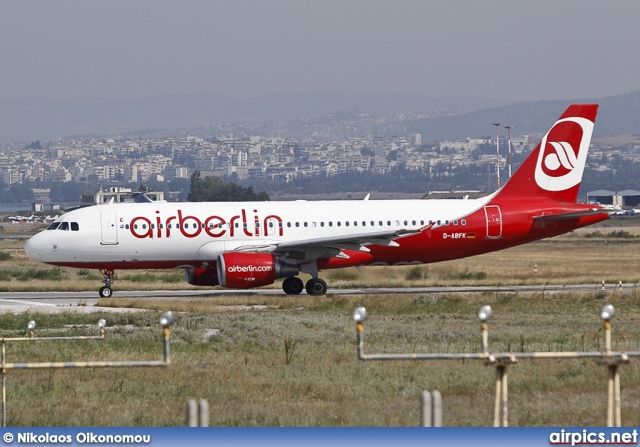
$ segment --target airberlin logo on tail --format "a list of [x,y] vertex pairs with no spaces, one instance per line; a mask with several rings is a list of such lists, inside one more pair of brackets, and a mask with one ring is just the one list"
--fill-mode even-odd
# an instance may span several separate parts
[[594,123],[587,119],[580,117],[571,117],[557,121],[541,141],[540,150],[536,167],[535,178],[538,185],[548,191],[562,191],[570,188],[580,183],[586,159]]

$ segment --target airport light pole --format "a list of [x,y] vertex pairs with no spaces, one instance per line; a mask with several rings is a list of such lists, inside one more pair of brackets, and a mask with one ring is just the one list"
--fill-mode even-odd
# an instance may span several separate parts
[[14,363],[6,363],[6,342],[68,341],[75,340],[104,340],[106,323],[105,319],[100,319],[97,324],[100,335],[88,336],[63,336],[41,337],[35,336],[36,321],[32,320],[28,322],[27,328],[29,332],[29,337],[0,337],[1,362],[0,367],[0,373],[2,377],[2,426],[6,428],[7,411],[6,373],[10,370],[41,369],[91,368],[122,367],[162,367],[170,365],[170,327],[175,321],[175,316],[170,310],[161,315],[159,321],[162,327],[163,349],[163,360],[121,361],[50,362]]
[[496,128],[496,151],[497,155],[496,164],[497,186],[497,189],[500,189],[501,184],[500,179],[500,163],[499,142],[499,129],[500,123],[493,123],[493,124]]
[[510,179],[512,175],[512,159],[511,142],[511,138],[510,134],[512,127],[513,126],[508,125],[502,126],[507,129],[508,133],[508,174]]
[[567,359],[585,359],[590,358],[608,367],[607,427],[621,427],[621,406],[620,365],[629,364],[631,358],[640,358],[640,351],[616,351],[612,350],[611,321],[615,314],[615,308],[609,304],[603,307],[600,316],[604,323],[604,349],[600,351],[585,351],[518,352],[492,352],[489,348],[488,321],[492,316],[492,310],[490,306],[482,306],[478,312],[478,318],[481,323],[481,339],[480,352],[442,353],[387,353],[373,354],[365,353],[364,346],[364,322],[367,316],[367,310],[363,307],[356,308],[353,313],[353,319],[356,323],[357,343],[357,354],[359,359],[364,361],[383,360],[483,360],[486,366],[494,366],[496,370],[494,412],[494,427],[508,427],[508,377],[507,370],[508,366],[517,364],[519,360],[531,360],[542,359],[559,361]]

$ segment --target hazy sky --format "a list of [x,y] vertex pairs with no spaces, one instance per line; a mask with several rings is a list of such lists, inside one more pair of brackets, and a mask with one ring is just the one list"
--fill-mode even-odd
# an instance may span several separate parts
[[562,0],[230,0],[3,0],[0,6],[0,99],[23,97],[68,98],[150,96],[165,93],[211,91],[244,98],[275,91],[346,90],[365,93],[414,92],[431,96],[466,95],[532,100],[545,99],[596,98],[640,89],[640,1]]

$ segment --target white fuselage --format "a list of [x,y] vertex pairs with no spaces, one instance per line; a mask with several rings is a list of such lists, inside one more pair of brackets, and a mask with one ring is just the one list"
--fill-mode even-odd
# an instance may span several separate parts
[[99,205],[72,211],[57,219],[58,228],[44,231],[28,241],[26,248],[29,255],[41,262],[77,266],[99,262],[132,263],[130,268],[157,267],[179,267],[183,264],[193,266],[199,262],[211,263],[222,253],[235,250],[244,246],[259,247],[286,242],[364,234],[395,230],[419,230],[430,225],[435,228],[446,224],[463,232],[465,227],[464,217],[486,204],[489,197],[470,200],[396,200],[328,201],[185,203],[132,203]]

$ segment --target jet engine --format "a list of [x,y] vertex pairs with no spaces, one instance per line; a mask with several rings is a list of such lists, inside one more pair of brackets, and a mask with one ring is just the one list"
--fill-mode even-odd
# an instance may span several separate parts
[[215,268],[204,267],[202,268],[184,268],[184,275],[187,282],[192,285],[199,286],[213,286],[221,284],[219,283],[217,272]]
[[217,264],[218,280],[223,287],[241,289],[245,289],[272,284],[276,279],[290,276],[294,276],[299,273],[299,269],[297,265],[287,264],[275,258],[272,254],[256,253],[245,253],[229,252],[218,255]]

